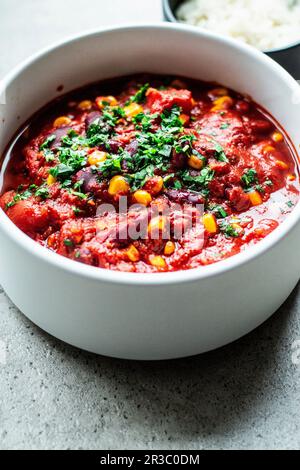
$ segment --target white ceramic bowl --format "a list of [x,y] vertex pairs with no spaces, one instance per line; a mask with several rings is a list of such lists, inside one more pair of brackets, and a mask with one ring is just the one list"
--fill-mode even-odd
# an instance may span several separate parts
[[[282,225],[262,242],[243,253],[218,264],[189,271],[163,274],[131,274],[112,272],[80,264],[59,256],[41,247],[26,236],[1,211],[0,216],[0,281],[9,296],[25,315],[47,332],[78,347],[101,354],[130,359],[166,359],[198,354],[226,344],[249,332],[263,322],[283,303],[300,278],[300,204],[293,212]],[[176,74],[211,81],[216,81],[249,95],[271,112],[287,131],[298,150],[300,142],[299,123],[300,87],[278,64],[261,53],[249,47],[188,26],[160,24],[107,29],[76,38],[42,52],[19,67],[2,82],[0,91],[7,104],[0,106],[0,152],[2,153],[19,126],[36,111],[59,94],[58,87],[63,84],[65,92],[97,80],[138,72]]]

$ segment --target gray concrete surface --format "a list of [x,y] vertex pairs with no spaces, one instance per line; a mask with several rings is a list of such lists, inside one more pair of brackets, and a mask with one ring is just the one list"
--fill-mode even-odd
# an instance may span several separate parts
[[[232,345],[204,356],[166,363],[136,363],[97,357],[65,345],[44,333],[32,324],[14,307],[0,287],[0,449],[227,449],[300,449],[300,365],[294,365],[292,359],[292,344],[300,338],[300,285],[287,302],[273,318],[256,331]],[[136,21],[160,19],[160,7],[159,0],[149,2],[145,0],[89,0],[89,13],[81,9],[88,3],[83,0],[0,0],[0,77],[14,65],[34,51],[53,41],[82,29],[88,29],[99,24],[127,21],[129,17]]]

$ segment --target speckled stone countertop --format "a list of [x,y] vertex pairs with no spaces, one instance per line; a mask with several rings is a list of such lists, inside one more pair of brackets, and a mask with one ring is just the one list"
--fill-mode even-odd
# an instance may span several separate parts
[[[178,361],[157,363],[137,363],[98,357],[65,345],[44,333],[32,324],[14,307],[0,287],[0,449],[200,449],[300,449],[300,366],[294,365],[292,359],[292,344],[300,338],[300,286],[273,318],[253,333],[232,345],[215,352],[198,357]],[[160,1],[122,0],[89,0],[89,10],[85,11],[86,0],[0,0],[0,78],[21,60],[42,47],[80,30],[94,28],[100,25],[130,21],[139,22],[161,19]]]

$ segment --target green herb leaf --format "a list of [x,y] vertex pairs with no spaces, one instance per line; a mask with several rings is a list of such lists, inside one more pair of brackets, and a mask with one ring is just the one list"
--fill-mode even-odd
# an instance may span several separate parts
[[221,205],[216,205],[212,204],[208,207],[210,211],[214,213],[217,218],[226,218],[228,215],[226,211]]
[[220,228],[221,232],[223,232],[227,238],[236,238],[240,236],[240,232],[233,227],[230,223],[224,221],[220,224]]
[[56,139],[56,135],[54,134],[49,136],[48,136],[41,146],[40,147],[40,151],[42,151],[49,148],[49,147]]
[[258,184],[258,176],[256,170],[252,168],[248,169],[243,175],[241,179],[242,184],[248,189],[250,189],[253,185]]
[[47,187],[43,186],[41,186],[41,187],[37,189],[35,193],[35,197],[39,197],[43,199],[45,199],[49,198],[49,191]]
[[228,163],[229,161],[222,146],[221,145],[217,143],[215,147],[215,157],[217,161]]
[[146,93],[150,86],[149,83],[147,83],[141,86],[140,87],[136,94],[131,97],[126,104],[127,105],[133,102],[139,103],[139,104],[144,102],[145,101]]
[[221,130],[225,130],[229,128],[231,124],[229,123],[223,123],[220,127]]
[[190,170],[184,170],[181,174],[181,178],[187,187],[195,191],[202,190],[202,194],[206,197],[209,193],[208,187],[210,182],[214,179],[215,172],[208,167],[202,169],[199,175],[195,176],[191,174]]

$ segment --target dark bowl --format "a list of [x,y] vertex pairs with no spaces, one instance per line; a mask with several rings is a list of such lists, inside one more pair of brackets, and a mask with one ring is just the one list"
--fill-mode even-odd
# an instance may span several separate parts
[[[299,41],[283,48],[269,50],[263,51],[268,55],[286,69],[296,80],[300,80],[300,39]],[[163,0],[163,6],[164,16],[167,21],[172,22],[178,22],[178,21],[175,15],[175,12],[178,7],[185,0]]]

